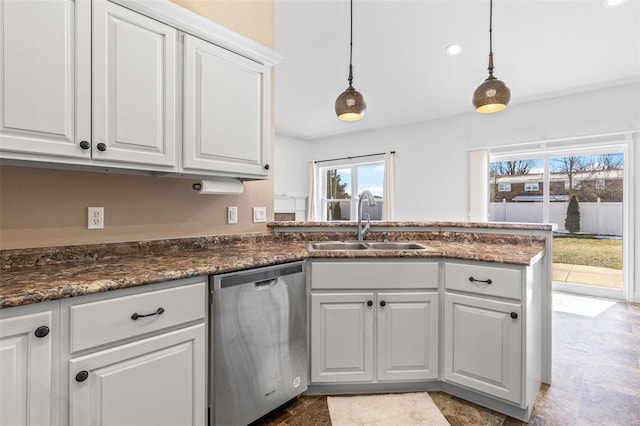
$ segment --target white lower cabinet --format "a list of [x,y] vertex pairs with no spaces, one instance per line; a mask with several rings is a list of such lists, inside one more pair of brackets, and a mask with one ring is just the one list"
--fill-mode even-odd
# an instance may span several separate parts
[[373,293],[311,294],[311,382],[373,381],[373,353],[374,349],[373,332],[374,321],[373,298]]
[[61,300],[61,326],[69,331],[62,339],[63,351],[61,355],[61,378],[68,397],[62,415],[63,423],[75,426],[99,425],[104,426],[144,426],[203,425],[206,421],[207,406],[206,399],[206,330],[205,319],[208,299],[206,276],[147,286]]
[[60,327],[66,332],[61,337],[60,367],[61,423],[74,426],[119,426],[204,425],[207,420],[206,384],[207,380],[206,346],[207,338],[205,318],[208,304],[207,277],[196,277],[151,285],[65,299],[60,301]]
[[206,314],[208,306],[207,277],[194,277],[135,288],[131,288],[0,310],[0,426],[92,425],[111,426],[199,426],[207,424],[207,335]]
[[204,390],[202,382],[206,374],[203,367],[205,360],[205,324],[192,326],[70,360],[70,425],[124,425],[149,426],[204,425]]
[[395,293],[384,292],[377,294],[376,328],[377,342],[377,380],[401,380],[438,379],[438,292],[417,292]]
[[332,262],[314,262],[311,266],[311,383],[380,382],[393,382],[438,379],[438,264],[433,262],[372,261]]
[[541,382],[542,344],[541,263],[537,262],[527,266],[451,260],[444,263],[444,305],[443,372],[444,388],[449,392],[520,419],[527,421],[532,411]]
[[430,260],[373,259],[331,260],[318,259],[310,262],[311,358],[311,393],[321,393],[440,390],[525,421],[530,417],[541,382],[542,362],[542,262],[535,262],[528,266],[461,260],[434,261]]
[[311,297],[312,314],[311,349],[312,382],[343,382],[416,380],[437,378],[438,352],[438,327],[437,292],[361,292],[357,293],[313,293]]
[[34,425],[44,425],[57,424],[55,417],[57,410],[55,404],[57,400],[52,392],[56,390],[56,370],[54,365],[58,333],[53,324],[57,306],[50,304],[38,304],[0,310],[0,425],[5,426]]
[[444,369],[444,379],[450,382],[466,386],[515,403],[520,404],[521,400],[522,342],[521,317],[521,305],[477,297],[455,294],[445,294]]

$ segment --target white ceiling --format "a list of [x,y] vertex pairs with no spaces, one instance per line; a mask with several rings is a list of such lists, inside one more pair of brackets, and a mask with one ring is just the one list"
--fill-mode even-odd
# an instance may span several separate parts
[[[471,97],[474,90],[487,76],[488,52],[489,0],[354,0],[354,87],[365,96],[368,106],[365,118],[358,122],[341,122],[334,114],[334,99],[347,88],[349,33],[349,0],[275,0],[275,50],[285,57],[275,68],[275,131],[280,135],[309,140],[340,134],[414,123],[473,111]],[[510,86],[512,94],[510,105],[640,80],[640,0],[628,0],[617,8],[603,8],[603,0],[493,0],[493,26],[494,74]],[[444,49],[452,42],[460,43],[464,49],[459,56],[449,56]]]

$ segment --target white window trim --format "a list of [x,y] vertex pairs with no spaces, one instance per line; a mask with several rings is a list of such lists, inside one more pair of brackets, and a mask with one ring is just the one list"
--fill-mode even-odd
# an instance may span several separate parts
[[527,192],[535,192],[539,191],[539,183],[537,182],[530,182],[524,184],[524,191]]
[[510,192],[511,190],[511,183],[498,183],[498,187],[497,191],[500,192]]
[[[320,166],[318,168],[319,196],[318,194],[320,214],[319,219],[324,222],[348,222],[357,220],[357,206],[358,194],[355,193],[358,186],[357,168],[360,166],[373,165],[385,165],[384,158],[375,160],[353,162],[349,160],[339,160],[334,162],[330,162],[326,165]],[[326,171],[334,169],[351,169],[351,198],[347,199],[328,199],[323,196],[326,194]],[[345,201],[350,200],[350,220],[334,220],[330,221],[327,219],[326,210],[327,203],[334,201]],[[383,201],[387,200],[383,184]],[[380,220],[371,220],[375,222]],[[385,174],[388,172],[385,169]]]

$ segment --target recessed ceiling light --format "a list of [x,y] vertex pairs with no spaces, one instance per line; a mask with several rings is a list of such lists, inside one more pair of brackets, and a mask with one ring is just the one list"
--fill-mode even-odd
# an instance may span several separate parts
[[452,56],[460,54],[462,50],[462,46],[456,43],[449,44],[446,48],[447,53]]
[[618,6],[627,0],[604,0],[603,6],[606,8],[613,8]]

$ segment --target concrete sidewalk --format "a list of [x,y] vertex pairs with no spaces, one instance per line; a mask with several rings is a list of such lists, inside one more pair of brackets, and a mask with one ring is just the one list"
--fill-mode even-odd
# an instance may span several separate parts
[[622,271],[613,269],[598,267],[579,265],[553,263],[552,268],[552,279],[555,281],[597,286],[618,289],[622,289]]

